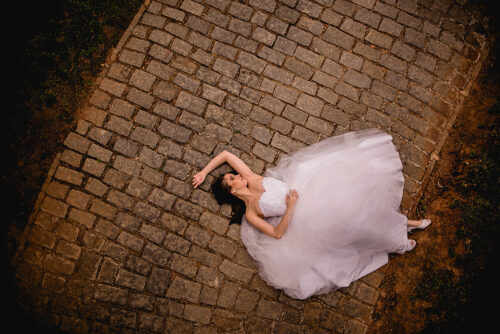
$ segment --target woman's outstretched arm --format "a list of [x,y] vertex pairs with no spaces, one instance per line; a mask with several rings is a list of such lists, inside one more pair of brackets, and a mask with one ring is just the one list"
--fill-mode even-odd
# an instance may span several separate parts
[[200,172],[193,176],[193,181],[192,183],[195,188],[202,184],[208,174],[216,168],[222,164],[226,162],[243,177],[248,179],[249,178],[256,176],[246,164],[239,158],[233,154],[225,150],[224,150],[212,159]]

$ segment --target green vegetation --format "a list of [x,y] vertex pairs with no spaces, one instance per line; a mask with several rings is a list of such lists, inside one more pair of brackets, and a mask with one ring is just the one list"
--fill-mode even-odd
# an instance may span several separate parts
[[[463,244],[464,251],[458,254],[455,248],[449,248],[449,256],[453,259],[454,267],[460,271],[460,275],[456,275],[452,270],[443,268],[436,271],[430,263],[425,267],[423,280],[415,287],[413,299],[423,299],[433,305],[426,310],[430,319],[422,333],[449,333],[454,331],[477,330],[484,327],[494,313],[494,307],[498,293],[498,259],[495,252],[499,240],[499,230],[500,214],[498,209],[500,204],[500,154],[500,132],[497,124],[491,124],[480,131],[485,137],[486,144],[482,152],[469,152],[464,156],[469,162],[463,173],[455,178],[450,187],[459,193],[462,199],[451,200],[450,209],[460,210],[461,216],[455,236],[456,245]],[[496,104],[490,112],[498,116],[500,108]]]

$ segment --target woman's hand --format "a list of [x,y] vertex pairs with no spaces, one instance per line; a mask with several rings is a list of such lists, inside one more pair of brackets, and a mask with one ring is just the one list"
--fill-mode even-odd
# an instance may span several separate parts
[[193,179],[192,184],[194,188],[196,188],[201,184],[203,183],[206,177],[206,174],[203,170],[193,176]]
[[287,209],[292,210],[293,210],[296,203],[298,199],[298,194],[296,190],[292,188],[286,196],[286,201]]

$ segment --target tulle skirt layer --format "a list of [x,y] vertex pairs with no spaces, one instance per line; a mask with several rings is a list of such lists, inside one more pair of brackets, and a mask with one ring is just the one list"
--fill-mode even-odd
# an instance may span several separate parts
[[[299,199],[285,235],[280,240],[265,236],[243,219],[241,232],[242,240],[258,266],[261,277],[273,287],[280,289],[293,298],[302,299],[343,287],[386,264],[389,252],[403,253],[407,242],[407,218],[399,210],[403,190],[404,180],[402,173],[402,164],[390,135],[376,129],[368,129],[329,138],[284,157],[277,166],[266,171],[266,175],[282,180],[298,191]],[[273,225],[279,224],[281,217],[266,218]]]

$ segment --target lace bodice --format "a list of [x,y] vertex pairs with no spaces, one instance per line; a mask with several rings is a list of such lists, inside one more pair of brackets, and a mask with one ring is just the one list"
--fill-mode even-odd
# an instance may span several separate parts
[[286,209],[286,195],[288,194],[289,188],[286,183],[280,180],[270,177],[264,177],[262,181],[264,192],[261,196],[259,200],[259,206],[262,213],[265,217],[282,216]]

